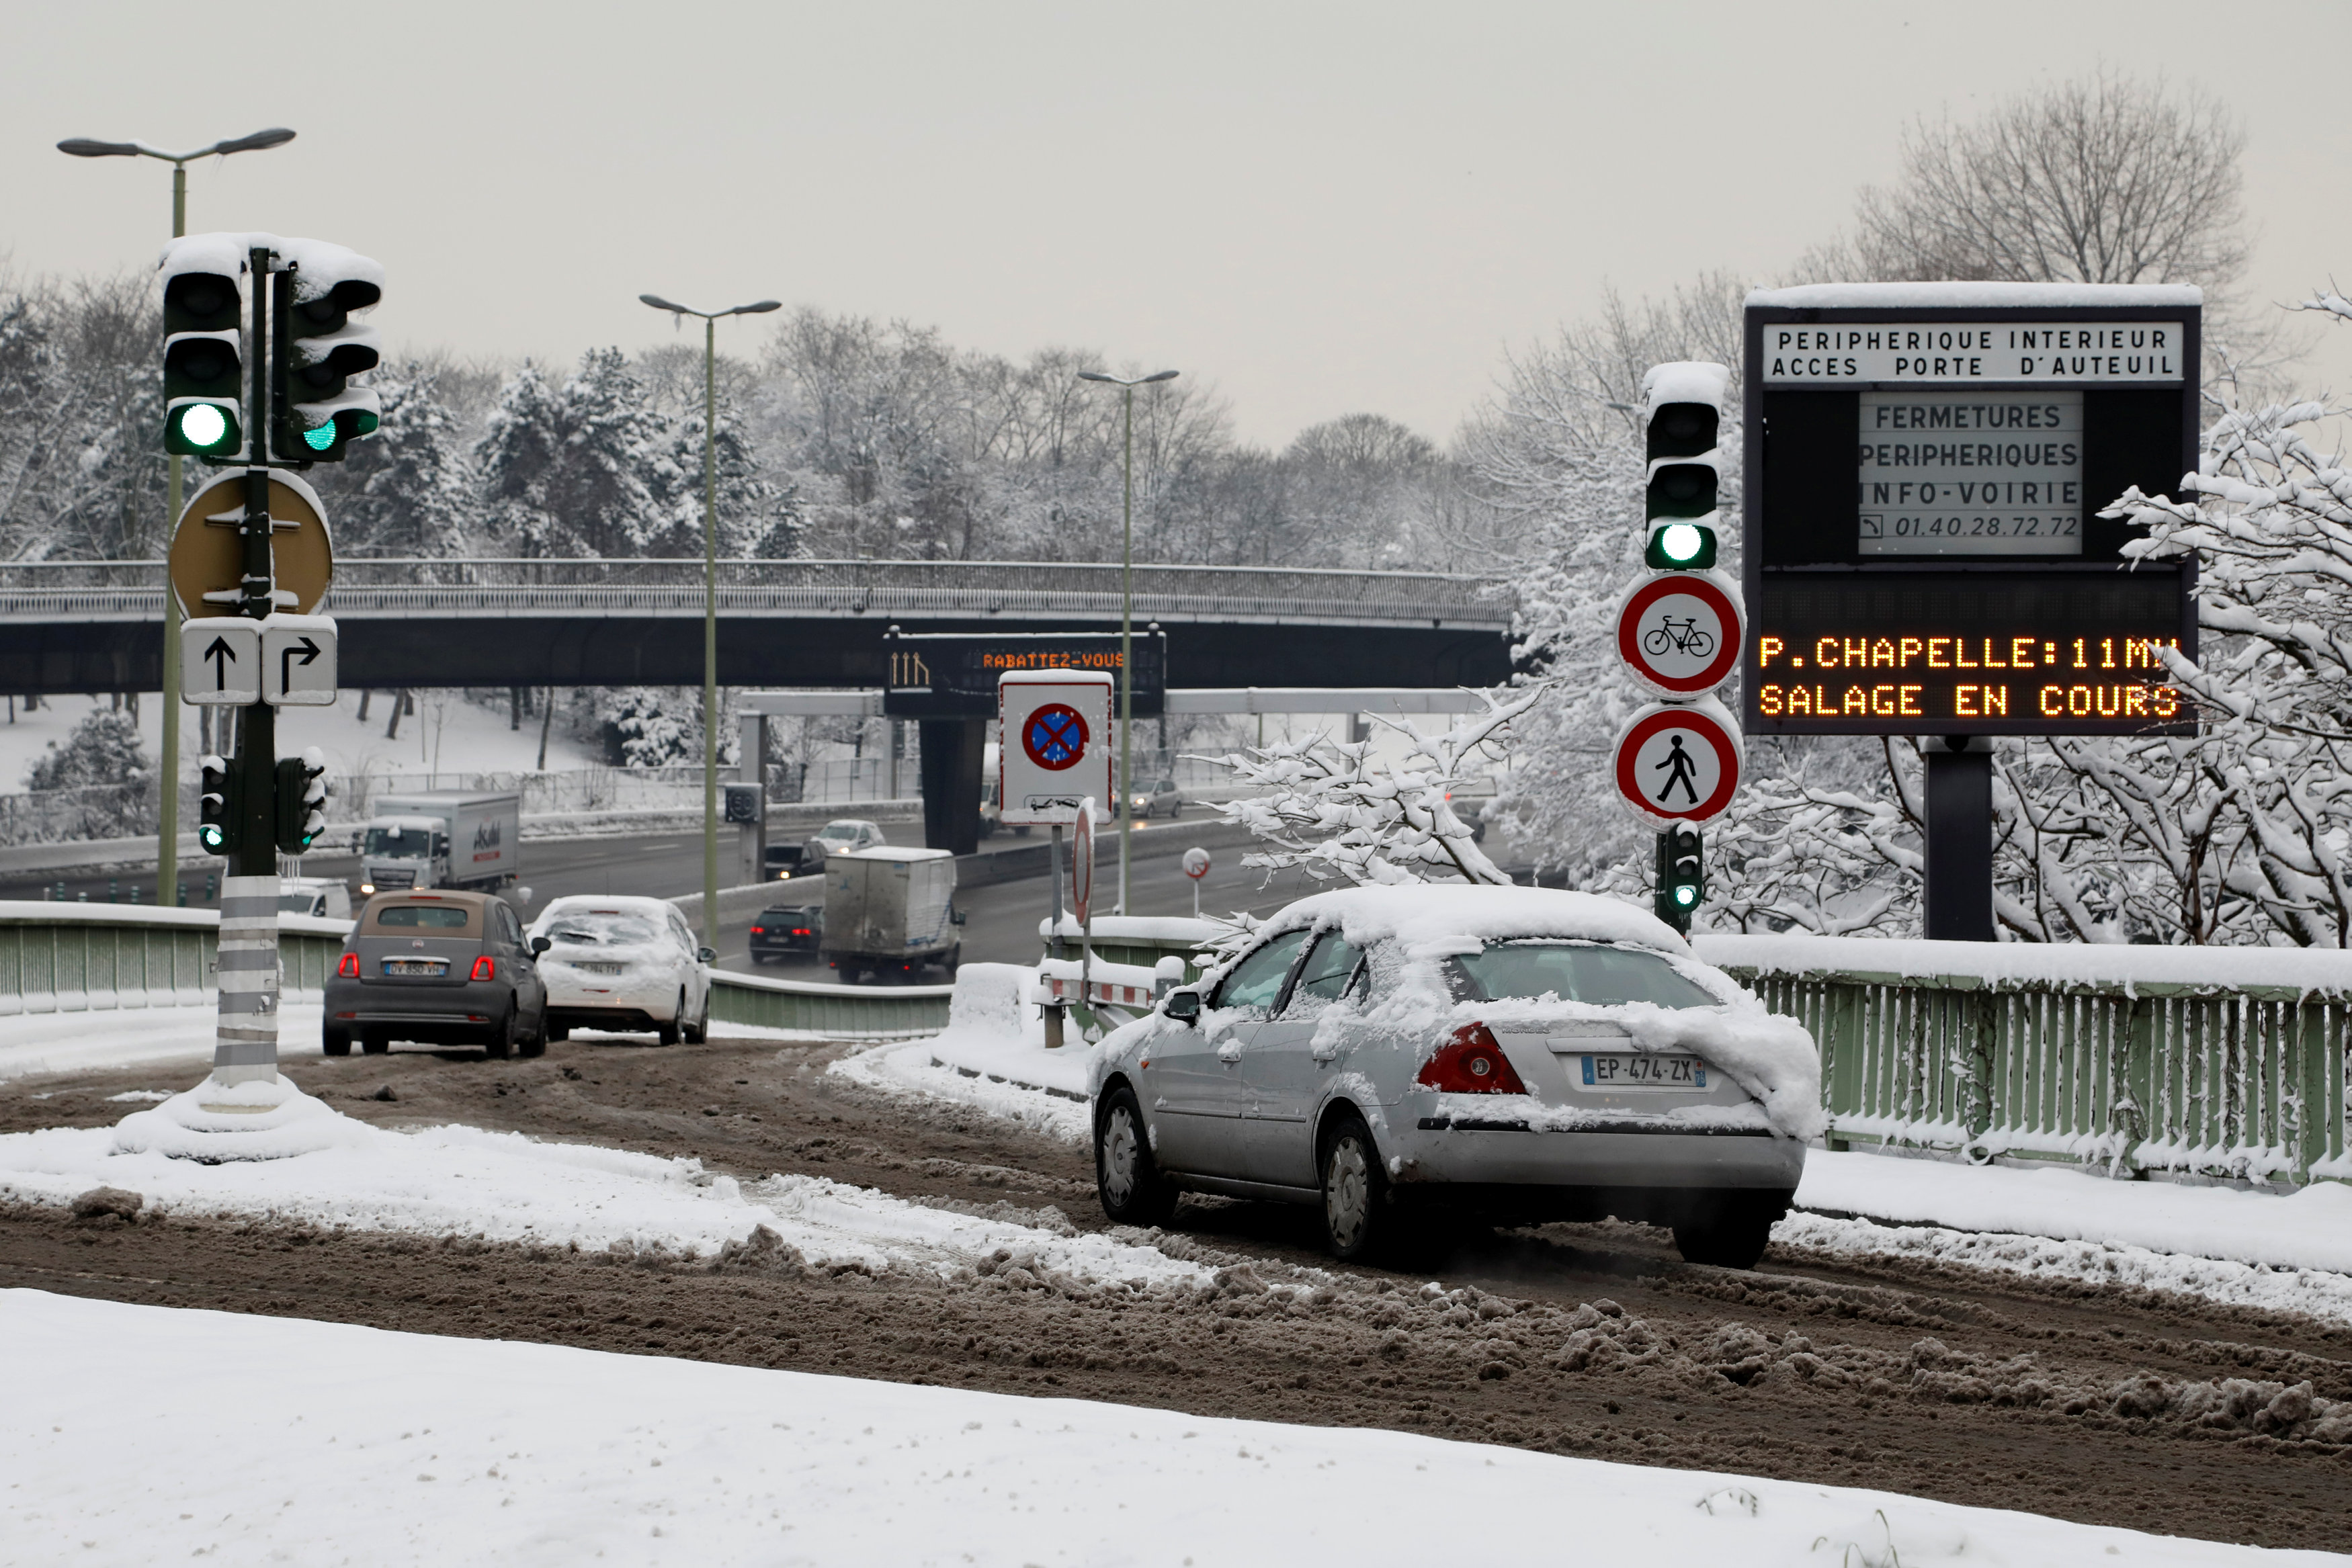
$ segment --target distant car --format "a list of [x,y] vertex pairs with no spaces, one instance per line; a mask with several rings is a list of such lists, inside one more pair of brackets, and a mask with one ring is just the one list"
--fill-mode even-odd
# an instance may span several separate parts
[[278,906],[281,913],[335,919],[349,919],[353,916],[349,888],[338,879],[290,877],[281,879]]
[[815,956],[823,931],[824,905],[778,905],[761,912],[749,929],[749,950],[755,964],[765,964],[778,957],[799,954]]
[[1172,779],[1163,778],[1134,789],[1129,798],[1131,808],[1138,818],[1148,820],[1162,814],[1171,819],[1180,817],[1186,799]]
[[803,844],[769,843],[765,850],[765,880],[789,880],[800,872],[804,852]]
[[323,1054],[347,1057],[355,1040],[368,1054],[384,1053],[394,1040],[437,1045],[480,1045],[492,1059],[541,1054],[548,1037],[547,993],[537,957],[539,944],[529,941],[510,904],[496,894],[453,891],[379,893],[366,903],[325,988],[322,1026]]
[[870,821],[837,820],[827,823],[803,845],[797,873],[805,873],[822,871],[825,855],[835,851],[857,851],[884,845],[887,840],[880,827]]
[[551,1039],[564,1040],[572,1030],[582,1028],[625,1033],[652,1030],[663,1046],[706,1040],[710,1003],[709,965],[717,954],[698,945],[677,908],[666,901],[648,897],[579,895],[555,899],[531,925],[531,936],[547,944],[543,964]]
[[1291,1201],[1321,1208],[1329,1249],[1344,1260],[1385,1250],[1415,1209],[1461,1210],[1509,1223],[1609,1218],[1669,1226],[1686,1260],[1750,1268],[1790,1205],[1820,1122],[1818,1052],[1801,1025],[1773,1014],[1649,914],[1591,894],[1511,887],[1420,885],[1344,890],[1305,898],[1274,915],[1239,955],[1101,1041],[1090,1069],[1099,1195],[1115,1223],[1160,1224],[1181,1191]]

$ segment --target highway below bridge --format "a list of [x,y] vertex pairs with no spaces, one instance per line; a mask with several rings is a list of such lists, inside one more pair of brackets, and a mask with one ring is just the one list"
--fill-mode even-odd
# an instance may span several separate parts
[[[352,688],[699,685],[703,677],[704,563],[698,559],[579,560],[342,559],[324,609],[339,622],[341,685]],[[1437,574],[1142,564],[1134,569],[1134,626],[1165,632],[1169,686],[1489,686],[1508,674],[1510,603],[1494,579]],[[866,560],[721,561],[717,599],[719,679],[723,686],[882,686],[887,681],[886,632],[1108,632],[1119,627],[1122,572],[1117,564]],[[160,691],[163,673],[161,562],[14,563],[0,568],[0,691],[47,694]]]

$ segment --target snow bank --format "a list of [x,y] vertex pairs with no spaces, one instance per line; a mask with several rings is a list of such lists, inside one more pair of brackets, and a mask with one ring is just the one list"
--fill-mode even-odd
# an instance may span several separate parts
[[1692,948],[1708,964],[1790,977],[1818,973],[1922,977],[1958,977],[2000,985],[2072,983],[2124,988],[2152,984],[2239,988],[2274,988],[2295,994],[2352,995],[2352,950],[2285,948],[1957,942],[1786,935],[1760,936],[1701,934],[1693,938]]
[[[90,1071],[153,1062],[209,1062],[214,1053],[217,1029],[217,1006],[209,1002],[200,1006],[174,1007],[31,1015],[9,1018],[0,1029],[0,1082],[28,1075]],[[318,1050],[322,1006],[317,993],[290,996],[282,1002],[278,1017],[281,1052]]]
[[690,1159],[669,1159],[593,1145],[556,1144],[454,1124],[398,1133],[335,1116],[331,1145],[300,1157],[206,1165],[158,1153],[152,1139],[122,1132],[158,1115],[155,1110],[128,1116],[121,1128],[56,1129],[0,1136],[0,1199],[62,1207],[97,1186],[142,1193],[149,1211],[170,1215],[225,1217],[601,1250],[711,1257],[742,1246],[793,1249],[811,1268],[915,1269],[945,1277],[1003,1247],[1036,1255],[1041,1266],[1088,1282],[1191,1283],[1208,1276],[1200,1267],[1099,1236],[1067,1236],[1015,1223],[956,1214],[814,1177],[776,1175],[746,1186]]
[[950,1004],[950,1023],[944,1031],[915,1045],[882,1047],[835,1060],[827,1071],[881,1092],[963,1103],[1059,1139],[1084,1143],[1089,1132],[1086,1104],[1095,1048],[1076,1039],[1074,1027],[1064,1048],[1047,1050],[1038,1001],[1038,968],[1029,967],[975,963],[960,967]]
[[1796,1202],[1802,1207],[1893,1221],[1928,1223],[1964,1231],[2001,1232],[2122,1245],[2274,1269],[2330,1270],[2352,1291],[2352,1186],[2320,1182],[2290,1196],[2154,1181],[2118,1181],[2071,1168],[1980,1167],[1866,1153],[1811,1151]]
[[[0,1531],[24,1561],[110,1565],[205,1558],[382,1564],[573,1564],[595,1558],[698,1567],[758,1563],[1225,1564],[1558,1560],[1571,1536],[1577,1558],[1654,1568],[1946,1563],[2313,1565],[2342,1559],[2165,1537],[1876,1492],[1559,1457],[1370,1428],[1311,1427],[478,1339],[421,1335],[292,1319],[130,1305],[16,1290],[0,1292],[0,1338],[12,1346],[0,1407]],[[1425,1499],[1429,1506],[1367,1506],[1381,1498]]]

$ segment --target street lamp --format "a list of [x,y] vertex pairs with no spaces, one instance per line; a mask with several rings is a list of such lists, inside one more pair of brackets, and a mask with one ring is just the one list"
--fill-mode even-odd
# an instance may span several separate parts
[[[771,312],[782,308],[780,301],[765,300],[717,311],[695,310],[652,294],[641,294],[641,302],[677,317],[694,316],[706,321],[705,523],[706,576],[704,717],[705,737],[704,909],[702,921],[705,946],[719,947],[717,755],[716,549],[715,541],[715,320],[722,317]],[[754,758],[753,780],[763,783],[763,758]]]
[[[180,612],[168,576],[169,534],[164,540],[164,622],[161,776],[156,904],[175,904],[178,772],[179,751]],[[297,132],[282,127],[268,129],[187,152],[170,152],[139,141],[111,142],[85,138],[69,138],[58,143],[58,151],[76,157],[145,156],[173,163],[173,238],[185,235],[186,163],[198,158],[278,147],[294,140]],[[167,530],[176,525],[183,505],[182,457],[174,453],[167,458]]]
[[1118,913],[1129,913],[1130,848],[1133,807],[1131,765],[1132,476],[1132,413],[1134,387],[1175,380],[1180,371],[1169,370],[1129,380],[1093,371],[1077,372],[1080,380],[1113,384],[1122,389],[1125,423],[1124,446],[1121,661],[1120,669],[1120,759],[1117,800],[1119,810],[1119,886]]

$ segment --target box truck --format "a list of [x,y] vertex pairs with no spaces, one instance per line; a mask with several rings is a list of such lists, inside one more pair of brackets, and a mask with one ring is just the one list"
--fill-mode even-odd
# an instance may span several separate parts
[[445,791],[377,796],[361,837],[362,894],[414,888],[499,889],[515,884],[520,872],[520,793]]
[[948,850],[884,846],[829,852],[824,862],[824,903],[819,951],[821,958],[853,984],[870,972],[884,977],[906,977],[926,964],[939,964],[951,976],[958,966],[962,914],[952,906],[957,876],[954,857]]

